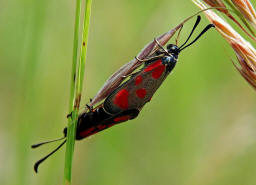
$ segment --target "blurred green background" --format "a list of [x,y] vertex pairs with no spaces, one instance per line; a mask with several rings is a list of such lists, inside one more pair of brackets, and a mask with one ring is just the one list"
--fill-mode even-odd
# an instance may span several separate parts
[[[121,124],[82,141],[76,143],[73,167],[73,185],[145,185],[165,184],[170,185],[256,185],[256,117],[255,113],[256,101],[256,93],[233,67],[229,57],[234,57],[233,52],[216,31],[211,30],[192,47],[188,48],[180,55],[179,62],[173,72],[157,92],[150,103],[146,105],[137,119]],[[0,2],[0,16],[0,77],[1,83],[0,102],[0,185],[29,185],[62,184],[64,167],[64,147],[39,167],[39,174],[34,174],[33,163],[54,149],[58,143],[31,150],[31,144],[62,136],[62,130],[67,123],[69,93],[72,53],[75,1],[57,1],[45,0],[41,1],[23,0],[1,1]],[[190,1],[184,0],[126,0],[120,1],[110,0],[108,1],[93,1],[84,90],[82,106],[93,97],[109,76],[122,65],[129,61],[153,38],[173,27],[198,10]],[[185,25],[181,35],[181,43],[186,39],[196,18]],[[197,31],[201,31],[208,22],[204,17]]]

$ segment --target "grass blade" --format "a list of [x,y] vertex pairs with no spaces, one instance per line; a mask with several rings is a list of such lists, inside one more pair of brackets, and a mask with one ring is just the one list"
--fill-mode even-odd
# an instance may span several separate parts
[[81,9],[81,0],[77,0],[76,14],[75,29],[74,40],[73,61],[72,68],[71,83],[70,104],[69,109],[72,114],[71,118],[69,118],[68,125],[67,140],[65,160],[64,177],[64,185],[71,185],[72,167],[72,163],[74,150],[76,131],[77,120],[83,86],[85,67],[87,48],[89,28],[91,9],[91,0],[87,0],[85,4],[85,12],[83,26],[83,32],[81,50],[81,54],[79,62],[77,60],[77,54],[79,35],[79,29]]

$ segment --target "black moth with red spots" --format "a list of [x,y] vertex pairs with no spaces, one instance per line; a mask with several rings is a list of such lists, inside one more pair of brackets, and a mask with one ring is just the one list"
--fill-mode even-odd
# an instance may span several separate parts
[[[167,50],[160,45],[156,39],[155,41],[159,45],[160,49],[156,51],[153,55],[143,61],[144,65],[140,70],[131,75],[127,81],[122,84],[116,89],[112,93],[111,92],[101,105],[87,113],[83,113],[79,116],[78,121],[76,139],[80,140],[112,126],[119,123],[136,118],[143,107],[146,103],[150,101],[153,95],[173,69],[177,62],[179,53],[184,49],[192,44],[202,35],[209,29],[215,25],[210,24],[190,43],[186,45],[186,44],[190,38],[200,21],[200,16],[199,16],[189,36],[183,45],[179,46],[172,44],[167,45]],[[64,130],[65,135],[67,130]]]
[[[90,136],[119,123],[136,118],[146,103],[149,102],[156,91],[174,68],[177,62],[179,53],[184,49],[192,44],[209,29],[215,26],[211,24],[207,25],[204,29],[191,43],[187,44],[187,43],[200,21],[200,16],[198,16],[197,20],[187,40],[179,48],[177,45],[171,44],[167,45],[167,50],[162,47],[159,42],[155,39],[155,42],[158,44],[159,48],[153,55],[143,60],[136,57],[137,60],[144,62],[144,66],[139,70],[128,77],[127,81],[122,84],[106,97],[104,101],[95,108],[90,108],[89,112],[84,112],[79,115],[76,135],[76,139],[79,140]],[[61,142],[60,146],[48,155],[37,162],[34,166],[36,173],[40,163],[42,162],[59,149],[66,141]],[[34,148],[53,141],[41,143],[31,146]],[[67,127],[64,130],[64,137],[58,140],[66,138],[67,132]]]

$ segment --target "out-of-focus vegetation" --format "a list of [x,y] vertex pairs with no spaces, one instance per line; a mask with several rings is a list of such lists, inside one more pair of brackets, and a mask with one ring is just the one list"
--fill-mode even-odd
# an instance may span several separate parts
[[[215,1],[211,1],[205,0],[205,2],[211,6],[216,7],[221,7],[225,9],[221,9],[217,8],[220,12],[224,14],[244,31],[251,39],[246,40],[230,25],[224,20],[211,10],[204,12],[209,20],[214,24],[216,29],[230,45],[233,49],[236,54],[236,57],[239,64],[234,64],[236,68],[244,78],[251,85],[256,89],[256,51],[254,47],[249,42],[256,42],[256,37],[254,33],[256,30],[256,12],[253,6],[250,2],[250,0],[234,0],[228,3],[230,6],[230,11],[235,12],[244,24],[244,26],[250,30],[251,34],[247,32],[243,26],[229,13],[225,5],[221,0]],[[202,1],[198,0],[193,0],[194,3],[202,9],[206,9],[207,7]],[[255,31],[252,29],[255,28]]]
[[[73,184],[125,185],[133,184],[222,185],[249,185],[256,184],[256,139],[255,92],[240,75],[229,60],[234,54],[227,44],[215,31],[211,30],[193,46],[183,51],[180,56],[179,62],[173,72],[157,92],[150,103],[143,109],[137,119],[121,124],[82,141],[76,143],[73,167]],[[52,144],[32,151],[29,145],[45,140],[62,136],[62,130],[67,124],[69,90],[71,67],[75,3],[70,1],[13,1],[1,1],[0,22],[0,77],[1,81],[0,128],[0,184],[9,185],[28,185],[61,184],[63,179],[64,157],[64,148],[39,167],[39,175],[33,172],[33,163],[58,145]],[[122,65],[132,59],[149,40],[173,27],[198,10],[191,1],[160,0],[134,1],[111,1],[93,1],[86,69],[85,86],[82,102],[84,104],[93,97],[108,77]],[[195,21],[190,21],[182,30],[180,44],[186,39]],[[208,22],[205,18],[197,31],[201,31]]]

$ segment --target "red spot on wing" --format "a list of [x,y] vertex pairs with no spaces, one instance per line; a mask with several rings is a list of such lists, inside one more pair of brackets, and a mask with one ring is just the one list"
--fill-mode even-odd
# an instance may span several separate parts
[[106,125],[99,125],[96,127],[100,130],[102,130],[106,128],[108,126]]
[[126,121],[130,119],[130,116],[129,115],[125,115],[125,116],[118,117],[113,120],[116,122],[122,122]]
[[83,138],[93,134],[95,133],[95,127],[92,127],[88,129],[83,131],[79,134],[81,138],[82,137]]
[[142,81],[142,76],[140,75],[136,77],[135,81],[135,85],[139,85]]
[[144,70],[144,72],[148,72],[162,65],[163,65],[160,59],[147,66]]
[[160,78],[162,74],[165,70],[165,65],[161,65],[159,66],[153,70],[152,75],[152,77],[156,79]]
[[85,130],[79,133],[79,137],[81,138],[85,138],[89,136],[93,135],[97,133],[110,127],[111,127],[117,123],[109,123],[107,124],[102,124],[92,127],[88,128]]
[[137,90],[136,89],[136,94],[139,98],[143,99],[146,95],[147,91],[146,93],[146,89],[142,88]]
[[119,91],[116,95],[114,99],[114,104],[115,104],[119,107],[123,109],[127,109],[128,107],[128,98],[129,92],[125,89],[123,89]]

